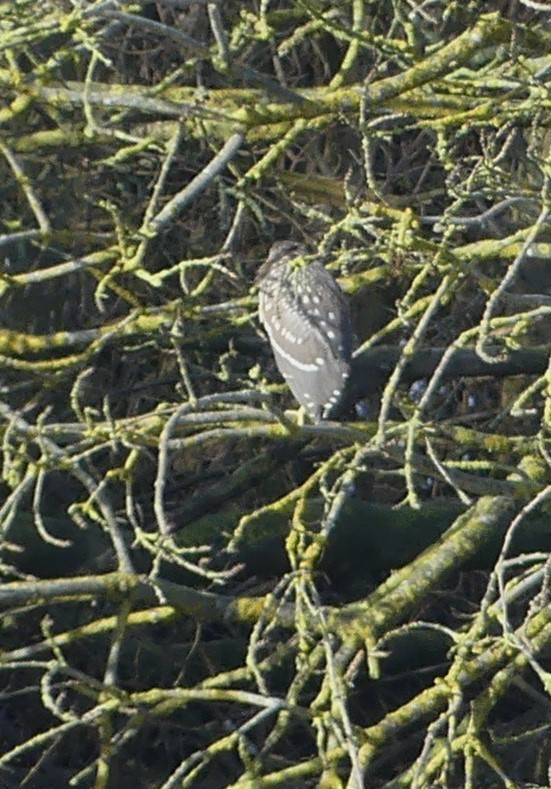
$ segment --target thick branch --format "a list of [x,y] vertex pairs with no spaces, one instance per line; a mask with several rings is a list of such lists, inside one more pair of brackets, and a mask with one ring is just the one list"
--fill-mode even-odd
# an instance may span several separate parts
[[[499,378],[522,375],[540,375],[545,372],[549,358],[549,347],[543,346],[522,349],[509,352],[507,356],[499,357],[503,352],[502,348],[487,349],[489,355],[494,357],[497,361],[489,363],[480,357],[473,349],[456,349],[441,377],[446,380],[462,377],[488,377]],[[366,350],[354,360],[350,386],[350,400],[354,401],[378,391],[388,378],[400,357],[402,350],[395,346],[377,346]],[[414,353],[408,361],[401,379],[403,383],[410,384],[417,380],[429,377],[435,370],[446,350],[442,348],[428,348]]]

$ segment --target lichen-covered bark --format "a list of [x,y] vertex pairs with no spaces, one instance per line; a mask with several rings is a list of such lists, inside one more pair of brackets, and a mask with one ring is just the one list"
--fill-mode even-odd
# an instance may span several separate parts
[[[540,2],[462,2],[230,2],[0,2],[0,171],[3,185],[0,239],[0,428],[2,460],[0,519],[2,730],[0,734],[0,785],[182,787],[342,786],[411,787],[548,786],[549,510],[549,347],[551,304],[549,224],[549,19]],[[280,380],[258,322],[255,274],[274,240],[299,239],[338,278],[351,303],[357,341],[351,375],[338,421],[306,424]]]

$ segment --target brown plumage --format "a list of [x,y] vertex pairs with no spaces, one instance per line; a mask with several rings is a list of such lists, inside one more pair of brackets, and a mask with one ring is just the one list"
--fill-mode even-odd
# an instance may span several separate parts
[[317,259],[306,261],[307,250],[302,244],[292,241],[279,241],[271,247],[267,260],[260,268],[256,280],[259,287],[259,315],[268,335],[277,365],[295,397],[315,422],[328,417],[342,398],[349,372],[352,347],[352,333],[348,303],[344,294],[332,276]]

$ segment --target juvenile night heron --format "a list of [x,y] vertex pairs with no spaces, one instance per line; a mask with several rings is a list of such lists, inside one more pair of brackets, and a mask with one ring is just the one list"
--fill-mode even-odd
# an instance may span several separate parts
[[297,400],[316,423],[330,416],[333,409],[341,400],[349,373],[352,348],[352,331],[348,304],[344,294],[332,276],[317,259],[306,261],[307,250],[303,245],[293,241],[278,241],[271,247],[267,260],[259,269],[256,281],[259,287],[259,315],[268,335],[278,368]]

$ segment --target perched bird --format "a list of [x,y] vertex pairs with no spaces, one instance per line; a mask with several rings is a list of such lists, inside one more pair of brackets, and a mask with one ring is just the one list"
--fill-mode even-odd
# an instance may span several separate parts
[[307,249],[302,244],[292,241],[280,241],[273,244],[266,261],[259,269],[256,280],[259,288],[259,315],[268,335],[278,368],[298,401],[315,423],[330,416],[332,410],[341,400],[349,373],[353,338],[348,304],[344,294],[335,280],[318,259],[306,261]]

